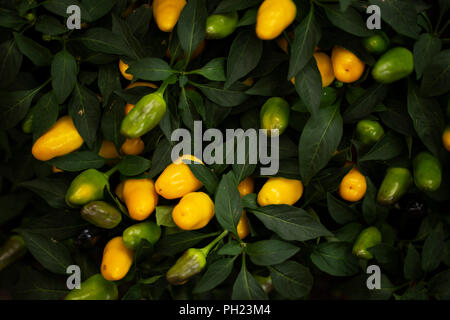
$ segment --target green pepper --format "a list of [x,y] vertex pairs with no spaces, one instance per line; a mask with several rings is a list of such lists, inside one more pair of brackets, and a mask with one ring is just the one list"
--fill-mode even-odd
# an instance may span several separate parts
[[236,29],[239,18],[237,11],[224,14],[215,14],[211,15],[207,18],[206,25],[206,39],[221,39],[226,37],[233,33]]
[[412,184],[412,177],[411,172],[406,168],[396,167],[388,168],[387,172],[378,191],[377,197],[377,201],[381,204],[386,205],[391,205],[397,202],[408,190]]
[[92,201],[83,206],[81,213],[81,217],[85,220],[98,227],[106,229],[112,229],[118,225],[121,221],[122,217],[120,211],[110,204],[106,202],[102,201]]
[[353,248],[353,253],[359,258],[366,259],[368,260],[374,257],[372,255],[367,249],[368,249],[377,245],[382,242],[382,237],[380,232],[377,228],[372,226],[362,230],[355,242]]
[[362,40],[363,45],[367,52],[379,55],[383,53],[388,49],[390,41],[386,34],[382,31],[380,31],[375,34],[371,36],[367,37]]
[[141,240],[145,239],[153,245],[159,240],[161,233],[161,228],[156,223],[149,221],[146,222],[138,223],[131,226],[125,229],[123,233],[123,241],[126,246],[131,249],[136,250],[138,247]]
[[380,83],[391,83],[406,77],[413,72],[414,68],[414,63],[413,54],[407,49],[403,47],[396,47],[389,50],[381,56],[374,66],[372,70],[372,75],[375,80]]
[[267,135],[271,136],[271,129],[278,129],[278,135],[281,135],[286,129],[288,127],[290,114],[290,107],[287,101],[279,97],[272,97],[267,100],[264,104],[260,112],[260,118],[261,128],[268,130]]
[[413,162],[414,180],[415,184],[420,190],[429,192],[436,191],[440,187],[442,179],[442,167],[438,159],[430,153],[426,151],[420,153],[414,158]]
[[88,169],[79,174],[72,182],[69,188],[66,193],[65,200],[68,206],[73,207],[82,206],[92,201],[99,200],[103,199],[103,193],[105,186],[109,187],[108,176],[105,174],[95,169]]
[[266,277],[258,275],[253,275],[253,276],[261,286],[264,291],[268,294],[272,291],[273,287],[272,280],[270,275]]
[[1,271],[11,264],[15,262],[25,255],[27,251],[26,244],[23,238],[19,235],[11,235],[0,249],[0,271]]
[[141,98],[132,110],[126,115],[121,124],[121,134],[128,138],[137,138],[145,134],[157,126],[163,117],[166,111],[166,103],[161,92],[158,90],[157,92],[151,93]]
[[378,121],[365,119],[358,122],[356,128],[356,135],[359,141],[360,141],[367,146],[375,144],[384,134],[384,130]]
[[184,252],[184,253],[168,271],[166,275],[167,281],[173,285],[181,285],[185,283],[193,276],[201,272],[206,264],[206,255],[202,249],[190,248]]
[[336,100],[337,96],[337,92],[335,88],[328,86],[329,87],[322,88],[322,91],[320,103],[320,107],[325,107],[333,104]]
[[70,292],[69,292],[65,298],[65,300],[118,300],[118,290],[117,286],[114,282],[104,279],[101,274],[95,274],[80,284],[80,289],[74,289]]
[[28,134],[32,132],[33,113],[35,107],[32,107],[28,112],[22,123],[22,130],[23,132]]

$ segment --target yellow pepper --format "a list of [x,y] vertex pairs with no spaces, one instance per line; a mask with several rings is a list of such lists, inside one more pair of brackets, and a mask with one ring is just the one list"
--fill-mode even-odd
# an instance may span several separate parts
[[128,210],[130,217],[135,220],[141,221],[146,219],[154,210],[158,202],[158,196],[156,192],[154,187],[153,180],[149,179],[129,179],[124,182],[123,187],[123,198]]
[[177,23],[180,16],[181,12],[186,4],[186,0],[153,0],[153,14],[155,18],[157,24],[160,30],[164,32],[171,32]]
[[260,206],[275,205],[283,204],[292,205],[296,203],[301,197],[303,193],[303,185],[300,180],[281,178],[283,177],[275,177],[273,178],[269,178],[258,193],[257,201]]
[[35,158],[42,161],[46,161],[51,159],[71,153],[81,147],[84,142],[74,125],[72,118],[69,116],[63,116],[45,133],[37,139],[32,148],[32,153]]
[[182,161],[184,159],[188,159],[192,161],[201,163],[200,160],[191,155],[184,155],[168,166],[160,175],[156,181],[155,186],[157,193],[166,199],[173,199],[180,198],[189,193],[199,190],[203,185],[194,175],[187,164]]
[[134,257],[134,251],[126,247],[121,236],[119,236],[110,240],[105,247],[103,252],[103,256],[101,266],[101,273],[103,277],[107,280],[112,281],[116,281],[121,279],[125,277],[129,270],[132,264]]
[[295,19],[297,11],[296,6],[292,0],[265,0],[258,9],[256,27],[256,33],[259,38],[263,40],[271,40],[277,38]]
[[214,215],[214,204],[210,197],[206,193],[200,192],[192,192],[185,195],[174,208],[172,212],[172,217],[174,222],[180,229],[187,230],[193,230],[200,229],[206,226],[213,217]]

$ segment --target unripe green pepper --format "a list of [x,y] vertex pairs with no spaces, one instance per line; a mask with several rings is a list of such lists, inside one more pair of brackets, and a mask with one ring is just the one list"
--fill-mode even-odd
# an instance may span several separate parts
[[366,259],[368,260],[374,257],[372,255],[367,249],[368,249],[377,245],[382,242],[382,237],[380,232],[377,228],[372,226],[365,229],[360,233],[354,244],[352,252],[359,258]]
[[281,135],[286,129],[288,127],[290,114],[290,107],[287,101],[279,97],[272,97],[265,102],[260,112],[260,125],[262,129],[268,130],[267,135],[271,136],[271,129],[278,129],[278,135]]
[[137,138],[145,134],[157,126],[163,117],[166,111],[166,103],[161,92],[158,91],[142,97],[131,111],[124,118],[121,125],[121,134],[128,138]]
[[117,208],[106,202],[102,201],[92,201],[83,206],[81,213],[81,217],[85,220],[98,227],[106,229],[112,229],[118,225],[121,222],[122,216],[120,212]]
[[95,274],[80,284],[80,289],[74,289],[70,292],[69,292],[65,298],[65,300],[118,300],[118,291],[117,286],[114,282],[104,279],[101,274]]
[[153,245],[159,240],[161,233],[161,228],[156,223],[149,221],[145,221],[147,222],[138,223],[131,226],[125,229],[123,233],[123,241],[126,246],[131,249],[136,250],[138,247],[141,240],[145,239]]
[[13,235],[7,239],[7,240],[0,249],[0,271],[1,271],[11,264],[15,262],[26,254],[27,250],[25,242],[20,235]]
[[32,132],[32,128],[33,116],[34,107],[32,107],[28,112],[22,123],[22,130],[23,132],[28,134]]
[[173,285],[181,285],[185,283],[193,276],[201,272],[206,264],[206,255],[202,249],[190,248],[184,252],[184,253],[168,271],[166,275],[167,281]]
[[379,31],[374,35],[367,37],[362,40],[363,45],[367,52],[379,55],[383,53],[388,49],[390,41],[386,34],[382,31]]
[[95,169],[87,169],[78,175],[72,182],[69,188],[66,193],[65,200],[68,206],[73,207],[82,206],[92,201],[99,200],[103,199],[103,193],[105,186],[109,186],[108,180],[108,176],[101,172]]
[[372,75],[375,80],[380,83],[391,83],[406,77],[413,72],[414,68],[414,63],[413,54],[407,49],[403,47],[396,47],[389,50],[381,56],[374,66],[372,70]]
[[377,201],[381,204],[386,205],[391,205],[397,202],[408,190],[412,184],[412,177],[411,172],[406,168],[396,167],[388,168],[387,172],[378,191],[377,197]]
[[264,277],[259,275],[253,275],[253,276],[261,286],[264,291],[268,294],[272,291],[273,287],[271,276]]
[[336,101],[337,95],[336,89],[330,86],[322,88],[322,93],[320,103],[320,107],[325,107],[331,105]]
[[415,184],[420,190],[429,192],[436,191],[440,187],[442,179],[442,167],[438,159],[430,153],[426,151],[418,153],[414,159],[413,163],[414,179]]
[[221,14],[215,14],[211,15],[207,18],[206,25],[206,39],[221,39],[226,37],[233,33],[237,26],[238,21],[239,17],[236,11],[231,13]]
[[361,141],[365,145],[369,146],[375,144],[384,134],[384,130],[378,121],[371,120],[365,119],[358,122],[356,128],[356,135],[359,141]]

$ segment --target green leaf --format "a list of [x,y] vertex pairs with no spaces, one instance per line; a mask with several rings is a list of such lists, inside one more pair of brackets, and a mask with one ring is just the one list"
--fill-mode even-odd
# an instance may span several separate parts
[[51,64],[52,60],[52,56],[51,51],[39,44],[33,40],[20,34],[15,32],[14,37],[16,43],[20,51],[26,56],[37,66],[46,66]]
[[209,193],[214,194],[218,184],[219,184],[219,180],[215,173],[209,169],[209,168],[202,164],[190,163],[188,165],[190,169],[196,178],[203,183],[203,184]]
[[421,260],[419,252],[418,252],[412,244],[409,244],[408,247],[407,254],[405,258],[403,270],[405,278],[409,280],[419,280],[423,274],[421,268]]
[[33,300],[61,300],[70,291],[68,291],[65,277],[59,276],[45,272],[39,272],[30,266],[26,266],[26,268],[21,271],[19,280],[17,284],[14,288],[13,295],[14,299]]
[[289,241],[294,240],[301,241],[305,241],[317,238],[321,236],[328,236],[332,235],[329,231],[312,216],[303,209],[286,205],[271,205],[255,209],[251,208],[249,209],[258,219],[262,221],[265,226],[276,233],[282,238]]
[[372,86],[363,93],[355,102],[351,104],[349,108],[344,111],[343,118],[345,123],[349,123],[358,121],[366,117],[372,113],[377,105],[386,97],[388,90],[388,86],[381,84],[376,83]]
[[204,0],[192,0],[187,2],[180,15],[177,25],[177,32],[180,43],[181,46],[186,53],[188,62],[194,51],[200,43],[200,42],[204,40],[206,32],[206,20],[208,15]]
[[25,19],[19,16],[16,11],[5,9],[7,8],[0,8],[0,27],[9,28],[18,31],[23,26],[29,22]]
[[0,127],[6,130],[11,128],[17,125],[26,115],[28,111],[30,105],[34,97],[45,85],[40,86],[30,90],[11,91],[5,92],[0,92]]
[[210,265],[207,269],[205,273],[202,277],[197,283],[192,293],[200,293],[212,290],[220,284],[227,279],[233,269],[234,261],[236,257],[232,258],[225,258],[217,260]]
[[156,247],[158,252],[165,256],[172,256],[177,254],[185,250],[194,246],[201,241],[208,238],[219,235],[216,233],[211,233],[207,234],[194,231],[184,231],[177,233],[173,234],[162,237],[160,241],[158,242]]
[[227,76],[224,88],[227,89],[239,79],[249,74],[257,65],[261,58],[263,49],[262,41],[258,38],[253,30],[247,30],[239,33],[234,40],[231,46],[227,61]]
[[37,194],[45,200],[51,207],[56,208],[67,208],[65,201],[65,195],[70,183],[67,179],[57,178],[40,178],[34,180],[23,182],[19,185],[32,191]]
[[406,151],[405,143],[403,138],[390,132],[388,132],[365,154],[359,159],[360,162],[378,160],[387,160],[392,159],[400,155]]
[[45,268],[54,273],[61,274],[66,274],[67,266],[74,264],[68,250],[64,245],[41,234],[34,233],[28,230],[18,229],[19,234],[24,238],[27,248],[37,261]]
[[171,162],[171,153],[172,147],[170,143],[167,139],[163,138],[158,144],[153,154],[151,162],[152,166],[149,172],[149,178],[153,178],[164,170]]
[[327,193],[327,204],[328,210],[331,216],[337,223],[342,224],[346,224],[353,221],[357,221],[360,215],[355,209],[347,205],[345,202],[341,201],[334,197],[329,193]]
[[232,12],[249,8],[255,6],[261,2],[261,0],[222,0],[217,7],[214,12],[215,14]]
[[352,243],[356,240],[357,237],[363,229],[363,225],[359,223],[355,222],[353,222],[347,224],[340,229],[333,231],[334,235],[335,238],[340,241]]
[[380,112],[379,115],[383,123],[393,130],[403,135],[410,136],[414,136],[414,130],[412,121],[408,113],[407,106],[403,102],[392,100],[387,102],[388,107],[386,111]]
[[317,45],[321,37],[320,25],[316,22],[314,12],[314,7],[311,6],[310,12],[295,29],[295,37],[292,45],[289,65],[288,80],[297,75],[308,63],[313,56],[315,46]]
[[89,49],[95,52],[99,52],[109,54],[114,54],[128,56],[130,49],[125,42],[120,36],[115,34],[111,31],[107,29],[103,28],[91,28],[78,40]]
[[191,84],[198,88],[207,98],[221,106],[226,107],[233,107],[242,104],[248,97],[248,95],[237,88],[243,88],[235,86],[230,87],[232,88],[224,89],[221,83],[213,82],[205,84],[193,83],[191,81]]
[[76,214],[72,214],[62,211],[55,211],[44,215],[28,219],[20,228],[27,231],[38,234],[58,240],[63,240],[72,238],[79,235],[82,230],[90,226],[88,222],[82,219],[80,215]]
[[421,93],[428,96],[436,96],[444,94],[450,91],[450,50],[444,50],[437,54],[432,57],[432,61],[428,64],[424,73],[423,78],[421,84]]
[[217,252],[218,255],[227,255],[236,256],[242,253],[242,248],[239,242],[237,241],[230,241],[230,242],[221,247]]
[[209,80],[214,81],[224,81],[226,80],[225,71],[225,64],[226,58],[220,57],[218,58],[214,58],[200,69],[189,72],[191,73],[201,75]]
[[126,176],[136,176],[142,173],[147,170],[151,167],[151,161],[143,157],[139,156],[129,155],[125,155],[119,163],[118,165],[118,169],[120,173]]
[[377,204],[376,200],[377,194],[377,190],[375,186],[372,182],[370,178],[367,176],[364,178],[366,179],[367,189],[366,193],[364,196],[362,203],[362,213],[365,221],[370,225],[374,223],[377,217]]
[[66,27],[62,24],[60,23],[58,19],[53,16],[47,15],[42,15],[40,16],[39,16],[35,26],[36,31],[37,31],[43,34],[54,35],[59,35],[68,31]]
[[173,206],[157,206],[155,210],[156,210],[156,221],[159,226],[172,227],[176,227],[176,225],[173,220],[172,218],[172,214]]
[[423,98],[418,92],[417,86],[410,80],[408,87],[408,94],[407,98],[408,112],[413,121],[414,128],[423,143],[434,155],[438,156],[440,150],[442,145],[441,137],[444,127],[444,116],[439,105],[435,100],[427,98]]
[[312,57],[302,70],[295,76],[295,88],[301,99],[313,117],[316,116],[319,111],[320,102],[322,91],[322,81],[321,76],[316,63],[315,58]]
[[264,240],[256,242],[247,244],[246,251],[249,256],[251,261],[256,265],[267,266],[279,264],[285,261],[290,258],[297,253],[301,249],[289,243],[278,240]]
[[324,6],[326,15],[332,24],[341,29],[349,33],[359,37],[365,37],[370,35],[372,33],[368,29],[363,19],[356,9],[349,7],[345,11],[341,11],[339,5],[335,4],[332,4]]
[[68,108],[68,112],[72,119],[77,130],[89,148],[93,148],[97,138],[97,133],[100,121],[101,111],[98,98],[94,93],[82,85],[76,84]]
[[66,50],[62,50],[55,55],[53,59],[51,67],[52,83],[53,88],[59,104],[63,103],[71,93],[74,88],[77,79],[78,69],[76,61],[74,57]]
[[378,263],[381,269],[386,271],[387,273],[394,274],[402,274],[403,271],[401,267],[400,253],[398,249],[390,245],[382,243],[368,249],[369,252],[372,253],[375,259]]
[[105,139],[114,143],[118,151],[122,145],[125,140],[125,137],[121,135],[120,131],[121,123],[124,117],[124,101],[118,97],[114,95],[111,102],[105,106],[102,116],[101,121],[101,130]]
[[300,172],[304,184],[308,185],[312,177],[318,172],[325,167],[337,149],[343,133],[343,127],[342,118],[339,111],[339,103],[318,110],[317,117],[311,117],[306,124],[301,135],[298,148],[299,154],[299,164]]
[[428,237],[425,240],[422,250],[422,269],[427,273],[431,272],[438,268],[440,264],[444,250],[444,242],[445,236],[443,232],[442,224],[438,224],[438,226],[432,230]]
[[237,229],[236,229],[242,213],[242,205],[241,198],[239,192],[237,188],[237,182],[233,172],[230,172],[224,175],[223,175],[217,188],[215,195],[215,215],[217,220],[224,229],[228,230],[237,236]]
[[449,300],[450,298],[450,269],[444,270],[446,271],[441,272],[436,275],[431,279],[430,280],[428,284],[430,294],[434,296],[437,300]]
[[98,86],[102,95],[103,99],[103,104],[106,106],[112,93],[116,90],[121,90],[120,77],[117,66],[114,64],[99,65],[98,80]]
[[70,153],[64,156],[59,157],[49,160],[48,163],[64,171],[74,172],[83,170],[91,168],[99,169],[105,165],[106,161],[96,153],[91,151],[80,151],[76,152]]
[[2,82],[0,85],[0,87],[6,87],[14,81],[19,71],[22,64],[23,56],[19,50],[17,45],[15,41],[10,40],[3,42],[0,46],[0,73],[2,76]]
[[33,110],[33,117],[32,126],[33,138],[36,139],[46,132],[56,121],[58,117],[59,112],[59,108],[58,103],[56,97],[53,93],[53,91],[51,91],[41,97],[37,103]]
[[308,268],[294,261],[288,261],[275,266],[269,267],[273,285],[276,291],[277,291],[287,298],[300,298],[309,294],[313,286],[313,277]]
[[431,34],[427,33],[423,33],[415,43],[413,51],[414,63],[417,79],[421,78],[426,67],[433,61],[433,57],[440,52],[441,48],[441,42],[439,38]]
[[113,8],[117,1],[118,0],[82,0],[82,4],[85,10],[88,14],[89,20],[87,21],[95,21],[99,19],[105,15]]
[[379,6],[381,13],[381,18],[393,28],[394,30],[403,35],[416,39],[418,36],[420,29],[417,24],[417,14],[415,8],[411,5],[410,1],[400,0],[369,0],[371,4]]
[[247,269],[245,263],[242,263],[241,270],[237,277],[233,287],[232,296],[232,300],[267,300],[268,298],[266,294],[260,285]]
[[[41,4],[49,11],[53,13],[64,17],[68,17],[70,15],[68,14],[67,13],[67,8],[71,5],[76,5],[80,7],[81,8],[82,7],[79,1],[77,0],[47,0]],[[83,11],[81,13],[82,19],[86,19],[88,18],[88,14],[86,12],[86,17],[83,16]]]
[[145,58],[137,61],[137,62],[130,64],[129,68],[127,69],[127,73],[133,74],[134,77],[144,80],[155,81],[164,80],[168,78],[168,77],[172,75],[172,71],[169,65],[164,60],[157,58]]
[[242,16],[239,21],[237,25],[237,27],[252,25],[256,24],[257,18],[257,13],[258,9],[256,8],[250,8],[252,9],[248,9]]
[[30,194],[22,192],[20,193],[13,193],[0,196],[0,226],[6,222],[20,215],[28,204],[30,198]]
[[359,270],[359,263],[357,258],[352,253],[352,247],[351,243],[343,242],[327,242],[321,244],[315,248],[311,255],[311,261],[322,271],[333,276],[343,277],[355,275]]

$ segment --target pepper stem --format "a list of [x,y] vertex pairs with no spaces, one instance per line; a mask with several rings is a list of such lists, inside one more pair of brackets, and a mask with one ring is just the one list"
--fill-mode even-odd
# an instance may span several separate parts
[[118,170],[118,165],[115,166],[103,174],[108,178],[109,179],[112,174]]
[[215,239],[209,244],[200,250],[202,251],[205,256],[207,256],[212,248],[222,239],[230,232],[227,230],[225,230]]

